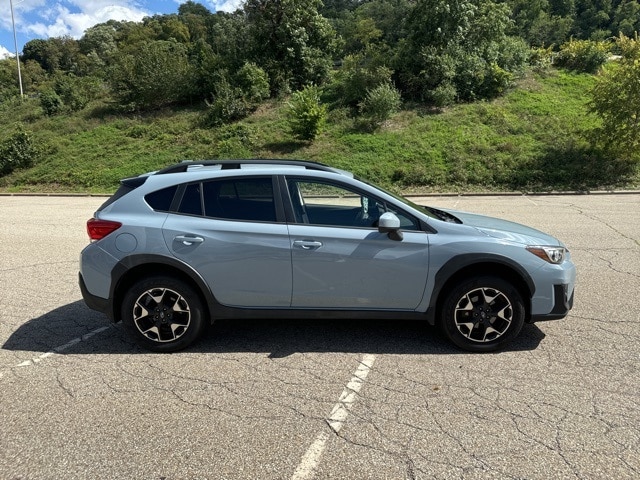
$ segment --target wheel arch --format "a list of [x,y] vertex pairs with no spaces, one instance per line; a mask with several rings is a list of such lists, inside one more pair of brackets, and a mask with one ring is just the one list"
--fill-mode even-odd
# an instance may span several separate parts
[[440,316],[447,293],[458,283],[473,276],[486,275],[499,277],[515,286],[522,297],[525,307],[525,318],[528,319],[531,314],[531,299],[535,291],[535,285],[529,274],[519,265],[508,258],[490,254],[480,256],[473,254],[466,254],[452,258],[436,273],[434,290],[428,310],[430,323],[435,324]]
[[206,311],[202,313],[212,324],[216,302],[210,289],[200,275],[188,266],[172,258],[158,255],[135,255],[121,260],[112,271],[112,288],[111,295],[113,308],[112,317],[113,321],[117,322],[121,320],[120,306],[128,289],[136,282],[143,278],[158,275],[174,277],[183,281],[193,288],[199,296]]

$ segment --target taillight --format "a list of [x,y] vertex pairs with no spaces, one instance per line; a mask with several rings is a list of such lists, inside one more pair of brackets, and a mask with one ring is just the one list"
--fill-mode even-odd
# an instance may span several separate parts
[[87,232],[91,241],[96,241],[102,239],[122,226],[123,225],[119,222],[105,220],[101,220],[92,218],[87,221]]

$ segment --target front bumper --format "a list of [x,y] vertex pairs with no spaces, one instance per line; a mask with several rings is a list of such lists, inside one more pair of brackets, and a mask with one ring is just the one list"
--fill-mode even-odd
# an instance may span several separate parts
[[574,298],[574,292],[573,285],[565,284],[557,284],[553,286],[554,300],[554,306],[551,312],[544,314],[538,314],[532,315],[527,323],[533,323],[543,321],[563,319],[567,315],[573,306]]

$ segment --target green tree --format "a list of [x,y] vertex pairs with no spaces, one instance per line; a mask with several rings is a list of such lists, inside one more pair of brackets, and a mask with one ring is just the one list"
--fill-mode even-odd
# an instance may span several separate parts
[[365,52],[357,54],[351,55],[344,58],[341,68],[336,73],[334,83],[341,102],[347,105],[354,107],[363,100],[368,91],[384,84],[390,84],[392,80],[393,70],[367,58]]
[[104,64],[108,64],[116,53],[118,48],[116,41],[117,31],[115,22],[109,22],[96,25],[87,29],[82,37],[78,42],[80,50],[83,54],[88,55],[92,53],[96,55]]
[[596,138],[614,158],[630,163],[640,163],[640,80],[640,43],[637,36],[632,39],[621,34],[616,43],[622,54],[622,58],[618,61],[609,63],[603,68],[591,93],[592,99],[590,105],[590,110],[602,119],[602,128]]
[[253,43],[252,60],[269,74],[272,92],[285,91],[289,89],[297,89],[310,84],[321,84],[327,79],[332,63],[332,54],[335,47],[336,37],[335,32],[326,19],[320,15],[318,10],[321,5],[321,0],[247,0],[244,9]]
[[19,90],[17,74],[17,68],[15,59],[5,59],[0,61],[0,101],[19,95]]
[[618,34],[621,33],[632,38],[633,34],[640,31],[640,3],[636,0],[622,0],[616,9],[613,18],[613,24],[612,29],[614,34]]
[[188,1],[181,4],[178,8],[178,14],[182,16],[190,15],[194,15],[202,17],[208,17],[212,14],[205,6],[192,0],[188,0]]
[[583,39],[603,40],[611,36],[611,30],[610,30],[613,12],[613,7],[612,0],[575,0],[576,13],[575,22],[575,32],[577,36]]
[[372,46],[376,46],[380,49],[392,50],[396,47],[400,39],[406,35],[404,25],[409,16],[412,6],[410,0],[371,0],[362,3],[349,15],[345,16],[336,26],[338,34],[342,37],[345,43],[344,51],[345,55],[357,53],[368,49]]
[[522,70],[527,59],[527,48],[522,41],[508,36],[507,32],[510,26],[509,7],[503,3],[497,3],[490,0],[455,0],[447,3],[436,0],[418,0],[407,24],[408,36],[400,46],[396,62],[399,84],[404,92],[415,98],[432,102],[439,106],[449,103],[455,99],[466,101],[495,96],[503,92],[509,85],[514,75]]
[[143,45],[158,40],[157,32],[148,24],[133,22],[117,22],[116,29],[116,40],[119,55],[128,54],[135,54],[138,49]]
[[78,41],[70,37],[56,37],[45,40],[37,39],[27,42],[23,48],[23,56],[24,61],[33,60],[39,63],[43,69],[50,73],[60,70],[77,73],[84,71],[86,61],[85,57],[81,53]]
[[207,21],[211,18],[212,14],[206,7],[198,3],[191,1],[187,1],[179,6],[178,11],[179,18],[187,27],[189,31],[189,35],[192,42],[196,41],[207,38]]
[[189,62],[187,46],[179,43],[167,41],[154,41],[142,44],[134,53],[122,55],[115,65],[110,80],[113,94],[125,105],[131,106],[137,109],[151,109],[182,102],[190,98],[194,91],[195,75],[194,69]]
[[241,67],[246,61],[250,61],[252,42],[250,35],[250,30],[245,15],[241,12],[231,13],[219,12],[209,18],[207,22],[207,44],[211,47],[211,51],[219,61],[221,67],[233,71]]
[[143,25],[151,29],[155,34],[155,39],[160,40],[175,41],[181,43],[190,43],[190,33],[187,26],[178,15],[171,14],[169,15],[156,15],[152,17],[146,17],[143,21]]

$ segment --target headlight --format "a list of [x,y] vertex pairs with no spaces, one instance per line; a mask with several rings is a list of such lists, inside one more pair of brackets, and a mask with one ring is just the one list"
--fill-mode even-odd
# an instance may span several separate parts
[[555,264],[560,264],[564,261],[567,251],[565,247],[555,246],[527,246],[526,249],[543,260],[550,263]]

